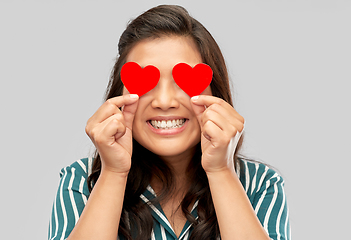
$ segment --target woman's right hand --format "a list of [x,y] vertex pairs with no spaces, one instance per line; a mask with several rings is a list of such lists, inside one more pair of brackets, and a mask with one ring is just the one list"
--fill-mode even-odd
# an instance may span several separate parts
[[[117,173],[128,173],[131,166],[132,144],[132,128],[134,117],[138,104],[138,96],[134,94],[129,94],[112,98],[107,100],[95,113],[88,121],[85,130],[97,149],[100,155],[102,165],[101,170],[106,170]],[[122,107],[122,111],[118,109]]]

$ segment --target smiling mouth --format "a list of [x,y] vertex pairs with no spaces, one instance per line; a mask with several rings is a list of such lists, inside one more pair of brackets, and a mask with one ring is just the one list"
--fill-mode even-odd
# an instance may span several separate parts
[[180,128],[184,125],[187,120],[188,119],[184,118],[182,119],[164,120],[160,121],[156,120],[150,120],[148,121],[153,128],[158,129],[169,129]]

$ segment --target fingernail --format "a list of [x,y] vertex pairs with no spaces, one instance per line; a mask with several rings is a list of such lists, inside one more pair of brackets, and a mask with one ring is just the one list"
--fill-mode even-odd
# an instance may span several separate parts
[[193,96],[191,99],[191,100],[195,101],[200,97],[198,96]]
[[138,97],[138,95],[136,94],[130,94],[130,98],[135,99],[139,98]]

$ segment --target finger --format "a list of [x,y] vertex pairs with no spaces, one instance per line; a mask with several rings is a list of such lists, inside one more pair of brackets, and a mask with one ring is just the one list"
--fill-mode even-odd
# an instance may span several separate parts
[[197,105],[192,103],[194,102],[190,101],[191,105],[197,119],[201,129],[202,129],[202,124],[203,126],[202,119],[202,115],[203,113],[206,109],[204,105]]
[[[244,118],[236,112],[234,108],[228,104],[223,105],[215,103],[211,105],[206,109],[205,114],[208,110],[208,112],[215,112],[224,119],[225,119],[227,123],[235,126],[240,133],[243,129],[244,123]],[[229,107],[225,106],[228,105]]]
[[90,123],[100,123],[102,122],[114,114],[119,113],[122,106],[134,103],[138,100],[138,96],[134,94],[127,94],[129,95],[124,95],[108,99],[95,113],[88,121],[88,125]]
[[[129,104],[125,104],[123,107],[122,111],[124,118],[126,127],[132,130],[132,128],[133,122],[138,105],[138,101],[134,101]],[[138,99],[138,95],[134,94],[132,94],[135,99]]]
[[126,130],[126,126],[122,122],[117,120],[118,119],[112,119],[105,127],[102,132],[107,136],[111,136],[111,141],[113,138],[113,144],[114,142],[114,141],[120,138],[125,134]]
[[219,113],[216,111],[212,109],[213,104],[210,107],[206,109],[202,115],[202,124],[204,124],[208,121],[212,121],[215,124],[223,131],[229,136],[233,137],[236,133],[237,131],[241,132],[243,130],[244,124],[237,119],[233,117],[227,116],[225,116],[229,114],[223,114],[226,112]]
[[[195,96],[191,98],[191,102],[196,105],[201,106],[205,106],[205,108],[207,108],[215,104],[221,106],[224,110],[225,108],[226,112],[232,114],[230,115],[238,119],[242,122],[244,123],[245,120],[244,119],[231,105],[222,99],[220,98],[208,95],[198,95],[200,96]],[[219,113],[225,113],[225,112],[220,110]],[[229,117],[229,114],[228,116],[225,117]]]
[[95,125],[91,132],[90,131],[89,137],[95,142],[99,144],[103,143],[108,144],[107,142],[112,143],[114,142],[115,138],[118,138],[122,136],[116,136],[116,134],[123,132],[124,132],[125,125],[123,117],[124,116],[120,113],[121,114],[116,114],[111,116],[107,119],[101,123]]
[[226,138],[223,138],[226,136],[223,136],[223,132],[215,123],[211,121],[207,121],[203,126],[203,128],[202,133],[205,138],[210,141],[212,146],[215,147],[219,147],[224,146],[224,145],[226,142]]

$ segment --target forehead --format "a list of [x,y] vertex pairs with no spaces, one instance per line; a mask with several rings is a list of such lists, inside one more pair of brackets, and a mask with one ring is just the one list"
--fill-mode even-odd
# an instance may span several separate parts
[[132,62],[137,62],[140,66],[144,67],[148,65],[153,65],[160,68],[165,67],[172,67],[178,63],[183,62],[193,66],[203,61],[197,47],[193,40],[189,37],[175,36],[166,36],[161,38],[151,39],[147,39],[142,41],[138,43],[132,48],[127,57],[127,62],[134,61]]

